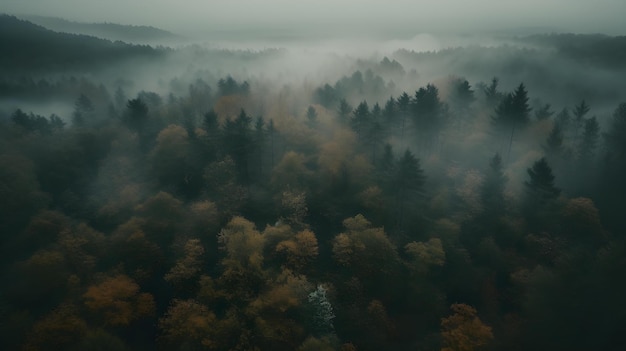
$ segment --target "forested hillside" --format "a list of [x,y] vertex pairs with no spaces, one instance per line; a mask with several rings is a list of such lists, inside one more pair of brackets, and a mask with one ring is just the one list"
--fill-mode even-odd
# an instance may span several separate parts
[[[193,47],[172,53],[177,70],[155,49],[51,32],[7,16],[0,18],[3,68],[45,67],[46,71],[24,71],[22,79],[6,78],[0,96],[24,106],[0,113],[0,315],[0,348],[7,350],[618,350],[624,348],[626,251],[624,207],[626,170],[626,96],[618,83],[597,88],[613,94],[584,94],[588,89],[550,93],[535,75],[525,82],[522,60],[554,73],[554,87],[574,81],[540,63],[550,52],[520,48],[485,48],[485,52],[526,52],[520,61],[501,56],[502,67],[483,74],[486,64],[472,54],[452,62],[452,52],[477,53],[479,48],[452,49],[428,53],[400,51],[379,59],[332,58],[333,78],[306,72],[306,63],[284,64],[288,51],[214,51]],[[117,80],[98,73],[67,75],[64,64],[105,66],[108,73],[125,54],[163,59],[156,88],[131,74]],[[71,100],[71,113],[34,113],[29,107],[37,100]],[[621,69],[593,63],[593,68],[623,77]],[[300,76],[269,69],[300,70]]]
[[0,51],[4,54],[0,55],[0,71],[3,75],[21,73],[25,71],[41,73],[53,71],[82,71],[95,68],[105,64],[120,64],[130,59],[147,58],[159,55],[159,50],[146,46],[131,45],[121,42],[114,42],[89,36],[55,32],[9,15],[0,14]]

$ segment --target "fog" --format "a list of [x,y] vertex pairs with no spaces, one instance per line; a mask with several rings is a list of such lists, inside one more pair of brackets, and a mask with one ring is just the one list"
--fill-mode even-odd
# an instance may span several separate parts
[[59,17],[77,21],[106,22],[139,25],[151,25],[194,37],[210,36],[251,37],[259,38],[268,37],[319,36],[329,37],[350,35],[360,37],[378,36],[387,37],[411,37],[422,32],[459,33],[540,29],[561,32],[623,34],[626,30],[623,15],[626,11],[626,3],[620,0],[553,0],[549,1],[533,0],[522,1],[472,0],[417,1],[329,0],[211,0],[186,0],[175,2],[164,0],[113,0],[107,1],[87,0],[3,0],[2,11],[16,14],[32,14]]
[[266,351],[616,350],[624,349],[626,249],[626,43],[623,1],[438,1],[178,1],[4,0],[0,14],[0,220],[0,304],[0,350],[251,350]]

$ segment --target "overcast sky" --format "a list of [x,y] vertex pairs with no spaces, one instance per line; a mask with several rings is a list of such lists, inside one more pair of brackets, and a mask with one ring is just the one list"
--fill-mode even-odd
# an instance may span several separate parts
[[233,31],[251,29],[264,29],[284,31],[295,29],[317,29],[323,32],[335,31],[339,34],[366,31],[374,32],[379,31],[410,33],[429,32],[468,32],[492,30],[507,30],[540,28],[548,30],[584,33],[599,32],[616,35],[626,35],[626,0],[385,0],[176,0],[0,0],[0,12],[51,16],[86,22],[111,22],[140,25],[151,25],[183,34],[198,33],[211,30]]

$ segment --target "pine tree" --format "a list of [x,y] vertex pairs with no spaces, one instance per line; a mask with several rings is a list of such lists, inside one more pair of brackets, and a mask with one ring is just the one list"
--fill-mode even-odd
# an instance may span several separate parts
[[559,155],[561,153],[563,145],[563,134],[559,123],[555,123],[549,135],[543,148],[547,155],[554,157]]
[[593,158],[597,145],[599,138],[599,125],[597,121],[595,116],[586,120],[585,119],[583,134],[579,145],[578,154],[579,160],[585,162],[589,162]]
[[548,164],[545,158],[542,158],[534,163],[532,168],[528,168],[527,170],[530,180],[524,183],[528,194],[531,199],[539,204],[544,203],[549,200],[554,199],[559,196],[560,190],[554,184],[554,176],[551,168]]
[[495,114],[492,118],[492,121],[495,126],[502,131],[510,130],[510,136],[507,156],[508,155],[510,158],[510,153],[513,141],[515,130],[523,128],[529,121],[529,115],[532,109],[530,107],[528,103],[528,94],[523,83],[521,83],[515,91],[506,95],[495,109]]
[[505,203],[504,192],[506,184],[508,180],[503,171],[502,159],[497,152],[490,160],[488,169],[485,175],[485,178],[481,187],[481,196],[484,212],[495,215],[504,213],[505,209]]
[[574,137],[578,137],[580,129],[584,126],[586,114],[590,111],[590,107],[588,106],[584,100],[582,100],[581,103],[574,108],[574,117],[573,124],[574,122],[573,128],[574,126]]

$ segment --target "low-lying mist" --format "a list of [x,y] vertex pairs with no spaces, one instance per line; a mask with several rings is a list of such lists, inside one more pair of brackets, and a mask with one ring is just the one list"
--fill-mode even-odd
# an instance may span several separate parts
[[[623,202],[626,188],[626,37],[580,34],[423,32],[401,23],[378,36],[347,30],[337,34],[331,25],[316,31],[306,25],[289,35],[279,29],[254,32],[255,22],[208,33],[180,36],[154,28],[38,19],[40,25],[2,14],[0,24],[0,104],[0,277],[7,283],[0,292],[0,349],[47,350],[300,350],[562,350],[623,349],[626,231]],[[118,36],[143,39],[116,42]]]

